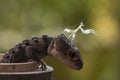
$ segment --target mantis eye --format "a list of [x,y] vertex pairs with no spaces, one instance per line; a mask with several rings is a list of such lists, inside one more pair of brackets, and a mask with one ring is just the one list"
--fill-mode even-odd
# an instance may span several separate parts
[[67,57],[74,61],[75,61],[79,59],[78,55],[74,52],[71,51],[67,53]]

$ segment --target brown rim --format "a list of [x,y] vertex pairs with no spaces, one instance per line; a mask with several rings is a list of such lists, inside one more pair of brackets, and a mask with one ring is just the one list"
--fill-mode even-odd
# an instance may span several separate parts
[[27,75],[32,74],[36,74],[40,73],[38,74],[49,73],[51,72],[55,69],[51,68],[53,67],[47,66],[47,69],[45,71],[35,70],[37,71],[25,72],[0,72],[0,75],[17,75],[15,74],[20,75],[25,75],[26,74]]
[[26,62],[24,63],[0,63],[0,65],[21,65],[32,64],[36,64],[33,62]]

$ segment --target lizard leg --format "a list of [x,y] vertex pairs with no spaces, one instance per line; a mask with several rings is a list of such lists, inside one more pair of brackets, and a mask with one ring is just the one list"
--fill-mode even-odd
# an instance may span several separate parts
[[43,71],[47,69],[46,68],[47,64],[42,60],[40,60],[40,64],[38,65],[38,69]]
[[35,47],[31,46],[28,46],[26,49],[26,56],[30,58],[31,60],[32,58],[32,62],[33,61],[37,64],[36,69],[44,71],[45,69],[46,71],[46,63],[38,57],[41,56],[37,54],[40,54],[39,51],[36,50]]

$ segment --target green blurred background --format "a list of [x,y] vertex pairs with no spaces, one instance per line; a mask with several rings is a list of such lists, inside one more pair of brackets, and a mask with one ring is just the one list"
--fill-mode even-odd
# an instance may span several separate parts
[[119,50],[120,36],[119,38],[120,30],[120,0],[0,0],[0,51],[1,53],[5,53],[5,52],[16,44],[20,42],[25,39],[30,38],[34,36],[40,37],[44,34],[46,34],[50,36],[56,36],[63,32],[63,30],[66,28],[74,29],[80,24],[81,20],[85,25],[84,29],[91,28],[95,29],[97,33],[97,35],[84,35],[79,32],[78,32],[74,41],[74,43],[79,49],[81,53],[83,59],[84,65],[82,70],[80,71],[76,71],[66,67],[58,61],[56,59],[49,57],[45,58],[46,62],[55,69],[54,72],[53,76],[53,80],[67,80],[65,79],[72,80],[120,80],[120,57],[120,48]]

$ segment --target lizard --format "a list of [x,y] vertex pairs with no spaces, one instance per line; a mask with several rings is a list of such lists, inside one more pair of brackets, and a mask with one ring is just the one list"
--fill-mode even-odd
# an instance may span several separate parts
[[32,39],[28,39],[24,40],[20,43],[16,45],[7,52],[6,53],[0,61],[2,63],[19,63],[31,61],[35,61],[38,65],[41,65],[40,69],[41,68],[42,70],[46,70],[46,64],[41,60],[45,57],[48,56],[52,56],[59,60],[60,62],[69,67],[75,70],[79,70],[83,67],[83,63],[80,53],[78,49],[72,42],[72,41],[67,38],[64,34],[61,34],[55,37],[50,37],[46,35],[43,35],[43,36],[39,38],[40,37],[33,37]]

